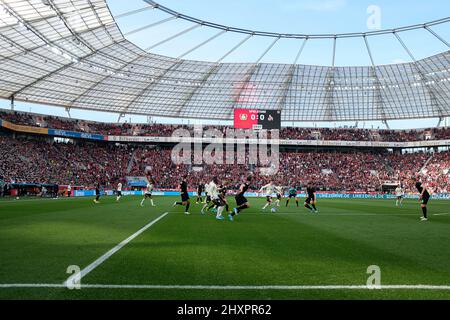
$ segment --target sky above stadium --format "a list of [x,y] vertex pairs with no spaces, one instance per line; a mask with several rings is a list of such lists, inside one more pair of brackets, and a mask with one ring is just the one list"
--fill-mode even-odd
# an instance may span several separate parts
[[[225,1],[211,0],[158,0],[157,2],[176,11],[200,19],[233,27],[262,31],[305,34],[363,32],[413,25],[436,20],[450,15],[450,1],[446,0],[307,0],[229,0]],[[159,10],[147,10],[117,20],[119,27],[129,40],[145,49],[191,27],[192,23],[177,19],[127,36],[129,32],[165,19],[170,16]],[[218,30],[201,26],[151,50],[150,52],[174,57],[178,57],[219,32]],[[376,64],[386,64],[408,62],[412,60],[393,35],[389,35],[369,37],[369,42]],[[417,60],[449,49],[426,30],[417,30],[400,34],[402,38]],[[212,61],[216,61],[243,39],[247,35],[226,33],[184,57],[188,59]],[[362,38],[337,40],[336,66],[357,65],[370,65],[370,60]],[[333,40],[309,40],[298,61],[299,64],[332,65]],[[273,42],[273,38],[261,37],[252,37],[223,61],[226,62],[255,62]],[[293,63],[303,40],[291,39],[282,39],[264,56],[261,63]],[[114,16],[148,6],[143,0],[106,0]],[[21,110],[67,116],[63,108],[57,108],[16,102],[16,109]],[[104,121],[117,121],[117,115],[77,110],[72,110],[71,117]],[[408,128],[436,126],[437,119],[414,121],[389,121],[392,128]],[[448,42],[450,39],[450,24],[440,25],[431,28]],[[128,116],[121,121],[146,122],[146,117]],[[358,126],[373,127],[384,127],[380,122],[360,122]],[[319,123],[320,126],[354,125],[356,123]],[[161,122],[174,122],[174,119],[166,120],[156,118]],[[302,123],[306,126],[315,125],[311,123]],[[7,102],[1,105],[7,108]]]
[[[161,0],[156,2],[184,14],[207,21],[234,27],[282,33],[298,33],[302,34],[364,32],[418,24],[439,19],[449,15],[450,11],[450,1],[444,0],[383,0],[379,1],[369,0],[230,0],[226,1],[210,0]],[[387,64],[412,61],[396,38],[392,35],[369,37],[369,41],[376,64]],[[153,49],[152,52],[176,57],[219,32],[214,29],[203,27],[189,32]],[[127,36],[128,39],[145,49],[191,26],[187,21],[175,20]],[[417,59],[424,58],[448,49],[445,45],[424,29],[400,34]],[[337,40],[336,65],[369,65],[370,61],[363,38]],[[185,57],[189,59],[215,61],[247,35],[228,33],[219,37]],[[302,64],[331,65],[332,61],[333,40],[309,40],[298,62]],[[223,62],[255,62],[271,44],[274,39],[265,37],[253,37],[227,58]],[[303,40],[295,39],[281,39],[260,62],[293,63]],[[117,20],[124,34],[170,16],[158,10],[150,10]],[[111,10],[114,15],[147,6],[144,0],[107,0]],[[450,25],[432,27],[439,34],[446,39],[450,39]]]

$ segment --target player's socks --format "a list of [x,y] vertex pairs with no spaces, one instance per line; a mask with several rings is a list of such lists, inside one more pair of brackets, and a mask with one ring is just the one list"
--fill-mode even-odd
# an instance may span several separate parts
[[423,216],[426,220],[427,218],[427,207],[422,207]]
[[209,204],[205,203],[202,208],[201,211],[203,214],[204,212],[204,211],[208,205]]
[[286,203],[286,208],[288,206],[289,202],[289,200],[287,200]]
[[143,199],[140,204],[142,207],[144,205],[145,199]]
[[225,208],[226,212],[229,212],[229,205],[227,204],[225,204]]
[[311,211],[314,210],[307,204],[304,206]]
[[222,206],[218,208],[216,218],[218,218],[222,217],[222,213],[224,209],[224,207]]
[[153,200],[154,199],[150,199],[151,205],[154,206],[155,206]]
[[223,206],[217,208],[217,212],[216,219],[218,220],[222,220],[226,219],[222,216],[222,213],[225,207]]
[[315,212],[316,211],[317,211],[315,204],[312,204],[312,206]]
[[296,202],[296,206],[299,207],[299,203],[297,199]]
[[264,205],[262,209],[265,210],[267,207],[267,205],[268,207],[270,203],[266,203],[266,205]]
[[276,200],[275,204],[278,208],[280,201],[280,200]]
[[186,208],[185,212],[189,212],[190,205],[189,201],[186,206]]

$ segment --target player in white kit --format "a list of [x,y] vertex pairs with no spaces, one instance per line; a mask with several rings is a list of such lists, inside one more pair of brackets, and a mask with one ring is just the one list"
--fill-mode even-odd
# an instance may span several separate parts
[[122,195],[122,184],[120,181],[117,186],[117,194],[116,201],[119,201],[121,199]]
[[145,190],[144,197],[141,202],[140,204],[143,208],[145,200],[148,198],[150,199],[151,205],[152,206],[154,207],[155,206],[152,198],[152,192],[154,187],[154,183],[155,183],[153,179],[151,179],[148,183]]
[[216,219],[218,220],[222,220],[226,219],[222,216],[222,213],[225,207],[225,203],[221,197],[220,198],[220,193],[218,185],[219,183],[217,178],[215,177],[209,184],[209,194],[214,205],[217,206],[217,210]]
[[270,204],[271,206],[273,202],[272,200],[272,196],[275,190],[275,187],[272,182],[270,182],[266,185],[262,186],[260,190],[259,191],[260,193],[264,191],[265,191],[266,197],[266,203],[262,209],[265,210]]
[[404,191],[400,184],[399,184],[395,190],[395,191],[397,198],[396,202],[396,206],[402,206],[403,199],[404,195]]

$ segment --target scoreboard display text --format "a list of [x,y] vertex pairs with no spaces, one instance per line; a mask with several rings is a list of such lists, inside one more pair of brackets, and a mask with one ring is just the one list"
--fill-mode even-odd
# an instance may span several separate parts
[[277,110],[266,110],[244,109],[234,109],[234,125],[235,129],[253,129],[258,130],[262,129],[267,130],[281,129],[281,111]]

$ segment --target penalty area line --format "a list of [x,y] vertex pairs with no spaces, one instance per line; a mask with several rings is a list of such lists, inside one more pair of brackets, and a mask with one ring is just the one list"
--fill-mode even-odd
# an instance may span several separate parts
[[[116,285],[94,284],[82,284],[79,289],[146,289],[153,290],[157,289],[164,290],[300,290],[298,291],[305,290],[441,290],[450,291],[450,285],[382,285],[378,286],[358,285],[274,285],[246,286],[232,285],[226,286],[220,285]],[[38,288],[67,288],[66,284],[0,284],[0,289],[17,288],[25,288],[29,289]]]
[[166,212],[160,216],[146,225],[129,237],[118,244],[113,248],[104,254],[79,272],[69,277],[61,286],[65,286],[72,285],[78,283],[81,279],[92,271],[104,262],[121,249],[130,242],[140,235],[169,214],[169,212]]

